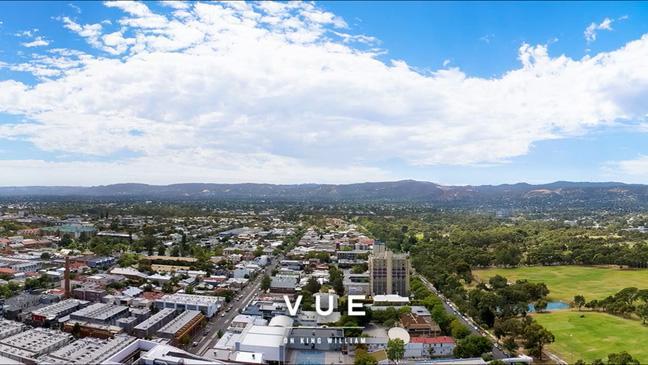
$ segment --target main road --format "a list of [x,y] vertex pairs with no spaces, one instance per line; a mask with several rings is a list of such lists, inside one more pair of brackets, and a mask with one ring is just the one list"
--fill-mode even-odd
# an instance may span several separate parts
[[[219,338],[218,335],[219,330],[225,332],[233,318],[251,302],[259,292],[262,280],[265,275],[270,275],[272,271],[282,259],[282,255],[273,258],[272,263],[266,267],[264,271],[261,272],[240,291],[236,295],[229,303],[225,303],[220,311],[219,311],[208,321],[206,326],[203,331],[202,339],[197,337],[193,339],[196,346],[192,345],[189,351],[198,355],[205,355],[217,342]],[[230,310],[226,310],[229,306]]]
[[454,316],[474,334],[486,337],[493,341],[492,353],[495,359],[500,359],[509,358],[510,356],[504,352],[498,343],[497,339],[489,332],[485,330],[475,322],[468,316],[459,311],[456,305],[437,290],[432,283],[420,274],[416,273],[415,275],[426,285],[426,287],[441,299],[442,302],[446,311]]

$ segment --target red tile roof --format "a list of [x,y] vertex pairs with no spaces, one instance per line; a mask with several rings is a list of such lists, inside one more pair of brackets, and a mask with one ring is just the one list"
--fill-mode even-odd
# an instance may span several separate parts
[[146,299],[152,301],[156,300],[160,298],[164,295],[164,293],[152,292],[148,291],[150,292],[145,292],[141,295]]
[[410,341],[410,342],[415,343],[436,344],[454,344],[455,342],[453,338],[448,336],[440,336],[436,337],[412,337]]

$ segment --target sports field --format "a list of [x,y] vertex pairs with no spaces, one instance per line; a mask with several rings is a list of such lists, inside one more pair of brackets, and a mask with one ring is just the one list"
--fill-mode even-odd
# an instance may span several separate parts
[[474,270],[473,274],[479,281],[488,281],[489,278],[498,274],[503,276],[512,282],[518,279],[526,279],[532,282],[544,282],[550,290],[549,299],[562,301],[569,303],[576,294],[584,295],[587,301],[594,299],[601,299],[613,294],[626,287],[636,287],[640,289],[648,289],[648,269],[631,270],[602,267],[568,266],[536,266],[508,269],[496,269]]
[[592,312],[558,311],[533,316],[539,323],[551,331],[555,337],[555,343],[549,345],[548,349],[569,363],[574,363],[577,359],[582,359],[589,363],[598,358],[605,359],[607,355],[614,352],[627,351],[642,363],[648,363],[648,327],[643,325],[640,321],[628,320],[602,313]]

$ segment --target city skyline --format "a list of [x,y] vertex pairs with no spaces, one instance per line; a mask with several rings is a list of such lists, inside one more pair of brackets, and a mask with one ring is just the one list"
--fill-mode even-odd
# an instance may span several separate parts
[[127,182],[162,184],[194,182],[343,183],[413,179],[449,185],[518,183],[546,183],[558,180],[648,182],[648,107],[641,102],[648,96],[648,28],[646,3],[523,3],[225,3],[217,4],[169,2],[39,3],[26,19],[23,4],[0,3],[0,171],[0,186],[31,185],[98,185]]

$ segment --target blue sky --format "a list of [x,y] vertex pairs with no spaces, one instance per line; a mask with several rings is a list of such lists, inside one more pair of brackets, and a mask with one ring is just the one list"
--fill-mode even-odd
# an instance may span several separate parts
[[404,179],[425,180],[448,184],[544,183],[558,180],[648,182],[648,70],[648,4],[642,2],[588,3],[496,2],[441,3],[433,2],[203,3],[1,2],[0,7],[0,170],[0,185],[91,185],[124,182],[156,183],[207,182],[339,183]]

